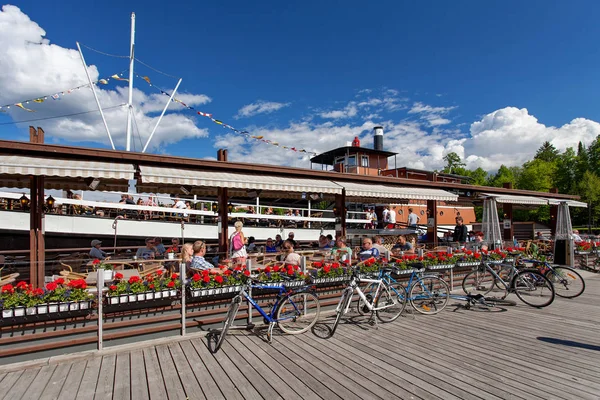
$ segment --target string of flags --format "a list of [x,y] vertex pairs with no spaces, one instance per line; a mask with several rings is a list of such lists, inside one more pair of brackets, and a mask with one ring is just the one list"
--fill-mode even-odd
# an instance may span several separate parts
[[[181,100],[174,97],[171,101],[178,103],[183,107],[203,117],[209,118],[214,123],[232,131],[245,137],[288,150],[300,153],[304,153],[312,155],[316,155],[317,153],[294,147],[282,145],[278,142],[266,139],[261,135],[252,135],[251,132],[239,130],[228,124],[220,120],[213,118],[213,114],[204,112],[197,110],[193,107],[188,105]],[[135,74],[135,76],[147,82],[148,85],[154,88],[162,94],[171,98],[171,94],[164,90],[153,84],[148,76],[142,76]]]
[[[42,103],[50,98],[50,99],[55,100],[59,100],[66,95],[70,94],[83,88],[90,87],[90,83],[82,85],[76,87],[55,93],[21,101],[16,103],[10,104],[0,105],[0,112],[4,112],[14,106],[28,112],[37,112],[33,109],[29,108],[28,104],[35,103]],[[122,78],[123,72],[119,74],[115,74],[109,77],[100,79],[92,83],[97,84],[107,85],[111,79],[119,81],[129,81],[125,78]]]

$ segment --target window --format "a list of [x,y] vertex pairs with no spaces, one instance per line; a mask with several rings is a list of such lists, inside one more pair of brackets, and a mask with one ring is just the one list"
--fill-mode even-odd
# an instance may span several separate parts
[[352,156],[348,156],[348,166],[356,166],[356,155],[350,155]]
[[368,168],[369,166],[369,157],[367,156],[361,156],[361,166],[364,167]]

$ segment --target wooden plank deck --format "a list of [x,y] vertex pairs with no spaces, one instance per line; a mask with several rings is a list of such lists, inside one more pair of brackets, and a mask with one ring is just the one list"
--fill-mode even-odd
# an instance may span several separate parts
[[[93,356],[87,359],[27,368],[0,373],[0,399],[220,399],[394,399],[600,399],[600,276],[586,274],[587,291],[579,298],[568,300],[559,298],[548,308],[539,310],[520,304],[500,312],[455,311],[451,305],[438,316],[426,316],[406,314],[396,322],[375,327],[368,324],[365,318],[352,315],[341,324],[333,338],[324,339],[308,334],[298,336],[276,335],[272,345],[266,344],[260,336],[242,330],[230,334],[220,353],[214,356],[208,352],[205,339],[189,339],[131,351]],[[331,323],[331,318],[324,318],[323,324]]]

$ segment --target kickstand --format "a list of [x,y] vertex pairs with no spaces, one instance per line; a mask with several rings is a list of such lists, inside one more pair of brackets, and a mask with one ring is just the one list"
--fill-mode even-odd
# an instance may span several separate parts
[[269,325],[267,332],[267,341],[270,345],[272,342],[272,338],[273,330],[275,326],[275,323],[271,322]]
[[371,311],[371,317],[369,321],[370,326],[371,325],[375,325],[375,329],[378,329],[378,321],[375,315],[375,311]]

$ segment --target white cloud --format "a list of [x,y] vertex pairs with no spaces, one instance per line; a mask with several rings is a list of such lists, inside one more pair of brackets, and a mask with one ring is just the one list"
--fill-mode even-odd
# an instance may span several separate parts
[[450,124],[452,121],[442,116],[449,114],[448,113],[456,108],[455,106],[449,107],[436,107],[425,104],[421,102],[415,102],[412,107],[408,112],[410,114],[419,114],[419,118],[424,121],[425,121],[428,126],[433,127]]
[[589,145],[600,133],[600,123],[582,118],[577,118],[560,127],[547,126],[541,123],[524,108],[506,107],[486,115],[479,121],[474,122],[470,129],[471,136],[465,140],[462,146],[466,155],[467,166],[471,168],[481,167],[489,171],[493,171],[503,164],[509,166],[517,166],[532,158],[543,142],[548,141],[563,152],[567,147],[577,147],[579,141]]
[[[88,83],[77,51],[52,44],[43,36],[47,33],[16,6],[4,5],[0,14],[0,97],[0,104],[15,103],[22,100],[61,91]],[[109,144],[108,139],[98,111],[77,116],[46,120],[37,123],[45,129],[48,140],[56,142],[63,140]],[[8,113],[15,120],[52,117],[62,115],[80,113],[97,109],[93,96],[89,87],[65,95],[59,100],[48,99],[42,104],[31,103],[26,106],[37,111],[32,114],[12,106]],[[172,113],[183,110],[179,104],[172,103],[160,126],[157,130],[150,148],[160,148],[163,144],[176,142],[184,138],[207,137],[208,131],[195,126],[191,113]],[[140,142],[145,142],[159,116],[147,114],[161,112],[168,97],[158,94],[147,94],[137,89],[133,93],[135,119],[141,138],[134,135],[138,151]],[[127,103],[127,90],[122,83],[111,81],[108,86],[97,87],[98,96],[103,108]],[[124,108],[105,110],[107,122],[116,145],[123,149],[125,141],[126,122],[126,112]],[[210,98],[204,95],[182,93],[176,97],[190,105],[200,105],[209,102]],[[100,71],[92,64],[88,69],[92,80],[111,75],[119,71]]]
[[267,102],[267,101],[258,100],[257,102],[249,104],[244,106],[240,109],[235,117],[237,119],[246,117],[250,117],[258,114],[265,113],[271,113],[285,107],[287,107],[291,104],[289,103]]

